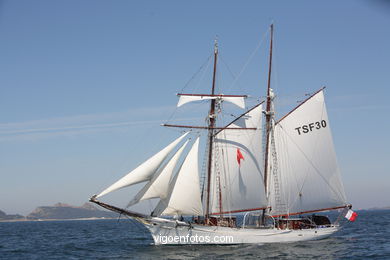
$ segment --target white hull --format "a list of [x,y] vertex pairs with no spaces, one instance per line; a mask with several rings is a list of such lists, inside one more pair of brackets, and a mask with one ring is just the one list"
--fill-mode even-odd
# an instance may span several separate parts
[[153,218],[151,222],[143,223],[150,231],[156,245],[165,244],[257,244],[306,241],[322,239],[327,237],[339,230],[338,226],[296,230],[282,230],[274,228],[234,228],[226,227],[208,226],[193,224],[191,226],[184,222],[161,219],[162,218]]

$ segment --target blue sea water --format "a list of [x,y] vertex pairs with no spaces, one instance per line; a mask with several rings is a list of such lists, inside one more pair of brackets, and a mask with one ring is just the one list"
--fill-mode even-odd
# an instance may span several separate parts
[[346,223],[343,229],[331,237],[323,240],[306,242],[258,245],[234,245],[216,246],[212,245],[194,246],[155,246],[149,233],[141,226],[127,219],[115,220],[54,221],[30,222],[16,222],[0,223],[0,259],[198,259],[325,259],[390,259],[390,210],[379,210],[375,211],[358,211],[359,216],[354,223]]

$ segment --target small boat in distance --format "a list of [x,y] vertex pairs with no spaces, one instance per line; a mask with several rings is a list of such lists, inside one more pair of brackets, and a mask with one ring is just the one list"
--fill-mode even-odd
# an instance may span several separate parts
[[[142,223],[150,232],[156,244],[224,244],[292,242],[320,239],[327,237],[339,230],[341,218],[346,215],[351,216],[351,206],[347,202],[336,158],[324,97],[324,88],[319,89],[291,111],[279,119],[275,120],[274,103],[275,95],[271,87],[272,52],[273,40],[273,24],[270,28],[270,46],[268,80],[266,99],[247,110],[227,125],[217,125],[223,102],[231,103],[244,110],[246,95],[225,95],[216,93],[215,88],[218,57],[218,46],[215,42],[212,86],[210,94],[193,94],[179,93],[178,107],[188,103],[204,100],[209,101],[210,107],[206,126],[164,124],[168,127],[178,127],[189,130],[99,194],[92,197],[90,201],[105,208],[128,216]],[[153,211],[147,215],[121,208],[102,202],[97,199],[116,190],[142,182],[146,183],[143,187],[128,204],[127,208],[142,201],[154,198],[160,199]],[[199,136],[189,139],[191,129],[202,129],[206,140],[206,167],[203,173],[199,172]],[[341,210],[339,217],[332,223],[328,217],[314,214],[331,210]],[[236,217],[241,214],[240,224]],[[230,239],[221,240],[222,236]]]

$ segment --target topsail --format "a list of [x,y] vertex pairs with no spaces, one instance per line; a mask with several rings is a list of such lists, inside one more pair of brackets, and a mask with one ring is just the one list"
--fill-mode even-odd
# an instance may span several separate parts
[[180,96],[179,101],[177,105],[177,107],[179,107],[185,104],[196,101],[209,100],[213,99],[217,99],[221,101],[225,101],[233,104],[239,107],[240,108],[245,109],[245,99],[244,101],[245,96],[238,96],[218,95],[199,95],[179,94]]

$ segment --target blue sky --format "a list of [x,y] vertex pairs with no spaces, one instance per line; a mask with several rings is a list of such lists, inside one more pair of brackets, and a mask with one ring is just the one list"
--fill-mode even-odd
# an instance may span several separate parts
[[[0,209],[6,212],[27,214],[38,206],[61,202],[80,205],[165,145],[177,135],[177,131],[160,127],[173,113],[178,98],[174,95],[181,90],[211,54],[214,38],[218,35],[221,57],[218,86],[224,94],[244,91],[255,97],[264,96],[266,83],[267,29],[272,20],[275,24],[275,41],[273,86],[280,98],[278,110],[284,113],[306,94],[326,85],[328,111],[347,197],[356,209],[390,205],[390,179],[388,161],[390,157],[389,129],[390,33],[390,5],[383,1],[126,1],[0,1]],[[204,77],[201,72],[185,90],[209,92],[211,71],[206,65]],[[179,122],[184,116],[200,119],[205,115],[194,113],[193,109],[184,110],[175,115]],[[121,191],[120,205],[126,203],[129,192]],[[241,76],[232,86],[231,73]],[[247,62],[246,70],[239,73]]]

